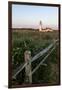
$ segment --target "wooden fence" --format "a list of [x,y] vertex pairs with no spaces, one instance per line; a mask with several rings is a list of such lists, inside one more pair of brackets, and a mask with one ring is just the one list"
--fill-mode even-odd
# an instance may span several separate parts
[[[26,51],[24,52],[24,56],[25,62],[21,65],[15,70],[14,70],[12,78],[16,78],[16,77],[25,67],[25,78],[26,82],[32,83],[32,75],[40,66],[41,65],[45,65],[46,67],[46,64],[44,64],[45,61],[48,57],[53,51],[58,43],[59,40],[56,40],[47,47],[41,51],[33,57],[31,57],[31,51]],[[35,61],[40,57],[44,55],[45,53],[46,55],[37,66],[38,67],[34,67],[36,68],[32,71],[31,68],[31,63]],[[48,53],[47,54],[47,52],[48,52]]]

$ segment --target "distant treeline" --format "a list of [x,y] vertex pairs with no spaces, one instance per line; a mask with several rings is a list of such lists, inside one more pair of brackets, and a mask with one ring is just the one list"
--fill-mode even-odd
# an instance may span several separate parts
[[39,29],[27,28],[12,28],[12,30],[39,30]]
[[[12,28],[12,30],[33,30],[36,31],[34,30],[39,31],[39,29],[29,28]],[[43,30],[50,29],[52,28],[44,28],[46,29],[41,29]],[[53,30],[56,31],[58,30]]]

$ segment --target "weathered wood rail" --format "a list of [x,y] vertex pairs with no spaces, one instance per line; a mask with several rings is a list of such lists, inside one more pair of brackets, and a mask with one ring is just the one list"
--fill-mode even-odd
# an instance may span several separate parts
[[58,41],[59,40],[55,40],[54,42],[50,44],[47,48],[43,49],[44,50],[40,52],[33,57],[31,61],[32,63],[34,61],[43,55],[51,49]]
[[[25,57],[25,63],[22,64],[22,65],[19,66],[16,70],[15,69],[12,78],[16,78],[17,75],[25,68],[25,72],[27,77],[28,77],[28,81],[29,81],[29,83],[32,83],[32,75],[40,67],[40,65],[43,65],[44,63],[47,58],[52,52],[55,49],[55,46],[56,46],[59,40],[56,40],[47,47],[34,56],[33,58],[30,56],[31,54],[27,54],[25,52],[24,57]],[[45,54],[48,52],[48,54],[44,58],[33,71],[31,71],[31,64],[33,61],[37,60],[39,57],[43,56]],[[27,55],[29,55],[27,56]],[[27,51],[26,52],[27,52]],[[27,57],[27,58],[26,58]]]
[[[43,58],[45,59],[42,59],[42,60],[38,65],[31,73],[32,74],[41,66],[39,65],[44,65],[44,62],[52,52],[55,48],[54,46],[51,51]],[[29,73],[29,75],[30,75],[30,74]]]

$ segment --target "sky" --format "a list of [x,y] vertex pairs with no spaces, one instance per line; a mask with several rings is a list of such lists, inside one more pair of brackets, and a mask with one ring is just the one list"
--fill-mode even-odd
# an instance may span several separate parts
[[15,5],[17,4],[14,5],[13,3],[12,8],[12,28],[37,28],[35,29],[39,28],[40,19],[42,22],[42,28],[46,28],[47,27],[55,29],[58,29],[58,7],[44,6],[40,6],[26,5]]

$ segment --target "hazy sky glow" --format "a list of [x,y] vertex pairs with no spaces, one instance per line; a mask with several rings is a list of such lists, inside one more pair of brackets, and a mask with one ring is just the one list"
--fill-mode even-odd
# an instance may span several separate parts
[[15,28],[39,28],[39,23],[41,19],[42,23],[42,26],[43,28],[48,27],[50,27],[54,29],[58,29],[58,7],[43,6],[39,6],[27,5],[12,5],[12,27]]

